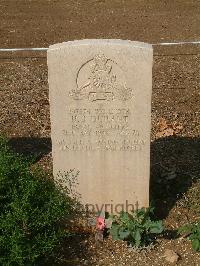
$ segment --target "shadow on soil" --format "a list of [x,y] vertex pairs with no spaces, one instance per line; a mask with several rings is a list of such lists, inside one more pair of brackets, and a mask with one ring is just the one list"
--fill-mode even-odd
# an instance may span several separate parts
[[36,161],[39,161],[43,156],[48,154],[52,150],[51,143],[51,139],[49,138],[39,138],[33,137],[35,138],[27,137],[22,137],[20,138],[12,138],[9,140],[9,144],[15,152],[21,154],[25,156],[29,156],[34,157]]
[[151,146],[151,171],[150,194],[150,199],[156,207],[156,216],[161,219],[166,218],[169,212],[175,204],[191,186],[193,182],[197,181],[200,176],[200,138],[178,137],[170,136],[172,137],[161,138],[153,142]]
[[90,258],[95,255],[95,251],[89,251],[89,245],[95,245],[95,243],[91,243],[89,239],[91,239],[91,234],[87,233],[89,234],[79,234],[72,236],[66,241],[65,242],[61,249],[58,253],[58,257],[55,261],[55,265],[63,266],[68,265],[70,266],[75,265],[92,265],[90,262]]

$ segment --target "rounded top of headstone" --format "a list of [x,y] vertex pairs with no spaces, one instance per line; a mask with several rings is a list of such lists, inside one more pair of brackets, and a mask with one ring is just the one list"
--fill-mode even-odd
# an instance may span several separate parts
[[49,49],[52,50],[59,49],[63,47],[70,46],[74,46],[91,45],[93,46],[98,45],[115,45],[132,46],[140,48],[151,49],[152,49],[152,45],[147,43],[135,41],[126,40],[116,39],[83,39],[81,40],[77,40],[65,42],[54,44],[49,46]]

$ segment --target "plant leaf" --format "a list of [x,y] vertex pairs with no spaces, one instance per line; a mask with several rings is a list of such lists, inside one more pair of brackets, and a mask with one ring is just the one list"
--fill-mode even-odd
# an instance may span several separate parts
[[105,222],[106,228],[110,229],[112,227],[113,219],[112,218],[109,218],[105,219]]
[[135,242],[137,247],[139,247],[141,242],[141,235],[139,230],[136,230],[135,235]]
[[158,234],[162,233],[163,229],[162,221],[154,221],[156,222],[152,222],[150,226],[150,233]]
[[112,226],[110,230],[108,231],[111,233],[113,241],[114,240],[118,240],[119,238],[118,232],[119,230],[119,225],[115,224],[112,224]]
[[199,239],[193,239],[192,242],[192,246],[194,250],[199,251],[200,249],[200,243]]
[[183,225],[185,226],[181,226],[178,230],[178,234],[186,233],[189,234],[192,232],[192,226],[190,225]]
[[120,216],[120,220],[124,223],[128,223],[130,220],[129,214],[126,212],[121,212]]
[[122,240],[126,239],[130,234],[130,231],[119,231],[119,238]]

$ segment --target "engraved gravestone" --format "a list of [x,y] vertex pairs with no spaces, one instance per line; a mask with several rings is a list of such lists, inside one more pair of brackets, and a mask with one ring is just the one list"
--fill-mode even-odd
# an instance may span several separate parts
[[78,178],[77,192],[81,194],[81,202],[96,211],[101,210],[118,213],[122,209],[126,211],[136,207],[147,207],[149,203],[150,148],[151,106],[152,76],[152,63],[153,53],[152,46],[146,43],[118,40],[81,40],[52,45],[48,50],[48,63],[50,96],[51,132],[53,152],[53,169],[55,179],[59,173],[73,169],[80,171]]

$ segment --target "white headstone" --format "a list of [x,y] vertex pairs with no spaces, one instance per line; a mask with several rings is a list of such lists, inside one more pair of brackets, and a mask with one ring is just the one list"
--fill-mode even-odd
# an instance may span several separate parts
[[119,40],[81,40],[52,45],[48,51],[48,64],[50,97],[51,131],[53,154],[53,166],[55,179],[58,173],[74,169],[79,171],[77,191],[81,194],[81,202],[88,205],[90,209],[97,211],[103,210],[112,213],[119,213],[122,209],[127,212],[134,208],[147,207],[149,203],[150,150],[151,108],[152,74],[153,51],[151,45],[144,43]]

